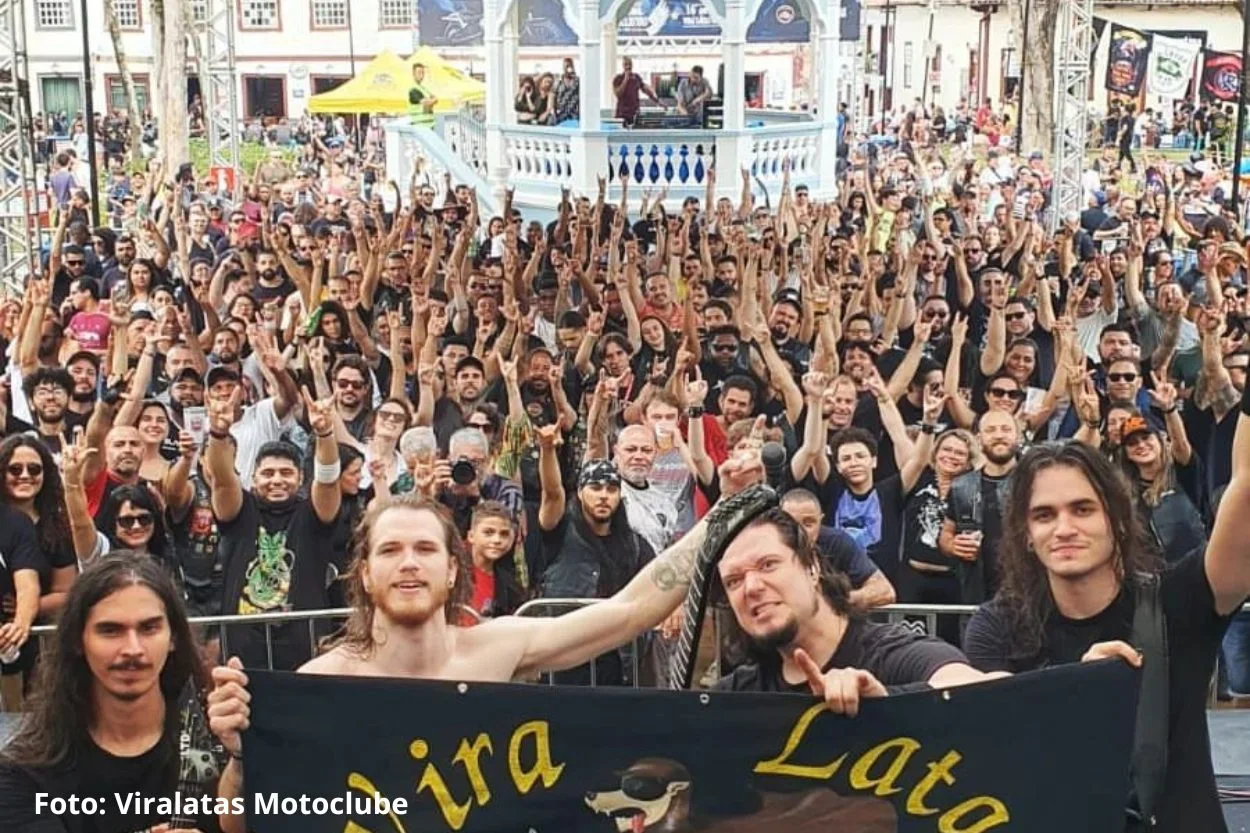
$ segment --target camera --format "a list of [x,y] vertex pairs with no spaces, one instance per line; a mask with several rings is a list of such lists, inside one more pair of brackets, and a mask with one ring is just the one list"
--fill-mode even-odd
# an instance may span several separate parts
[[460,457],[451,465],[451,478],[454,483],[462,486],[471,484],[476,480],[477,472],[476,464],[471,460],[464,457]]
[[125,381],[119,381],[117,384],[105,386],[101,392],[99,398],[100,402],[108,406],[113,406],[117,404],[126,386]]

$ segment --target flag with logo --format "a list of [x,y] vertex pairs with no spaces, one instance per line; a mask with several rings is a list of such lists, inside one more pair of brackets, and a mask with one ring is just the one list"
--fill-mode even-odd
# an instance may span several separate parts
[[1231,103],[1238,101],[1242,66],[1242,57],[1235,53],[1218,52],[1211,50],[1203,50],[1203,58],[1201,88],[1201,96],[1204,101],[1210,103]]
[[1152,95],[1171,100],[1184,97],[1192,77],[1195,60],[1200,50],[1200,45],[1192,41],[1182,40],[1155,34],[1152,39],[1147,80],[1147,88]]

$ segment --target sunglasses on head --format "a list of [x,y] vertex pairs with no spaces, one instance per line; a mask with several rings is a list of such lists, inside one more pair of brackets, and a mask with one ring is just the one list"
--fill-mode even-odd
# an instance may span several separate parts
[[991,388],[986,392],[991,396],[1014,400],[1021,400],[1025,397],[1025,393],[1017,389]]
[[123,516],[119,515],[116,520],[117,526],[124,529],[140,529],[145,528],[153,524],[154,516],[150,513],[142,513],[140,514]]
[[41,463],[10,463],[7,467],[7,473],[13,477],[21,477],[24,473],[30,477],[40,477],[43,473],[43,467]]

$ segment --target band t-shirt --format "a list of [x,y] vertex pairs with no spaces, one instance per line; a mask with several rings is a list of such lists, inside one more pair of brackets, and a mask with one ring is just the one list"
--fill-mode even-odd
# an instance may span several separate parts
[[[1206,697],[1220,645],[1231,618],[1216,615],[1214,595],[1205,572],[1204,548],[1196,549],[1167,569],[1161,577],[1160,596],[1165,617],[1169,664],[1169,736],[1166,780],[1156,813],[1158,833],[1220,833],[1227,830],[1217,797],[1206,717]],[[1016,672],[1079,661],[1092,644],[1116,640],[1131,642],[1135,606],[1134,593],[1122,591],[1103,612],[1082,620],[1067,619],[1055,611],[1044,624],[1044,642],[1041,651],[1033,658],[1014,658],[1009,641],[1012,620],[1006,607],[996,599],[981,607],[968,623],[964,644],[972,665],[984,671],[1006,670]]]
[[[854,617],[848,621],[846,630],[833,657],[822,667],[824,671],[851,667],[868,671],[893,693],[927,689],[927,682],[940,668],[953,663],[966,663],[967,659],[958,649],[935,637],[919,635],[904,624],[881,624]],[[743,665],[717,682],[715,689],[723,691],[810,693],[808,683],[790,684],[781,677],[780,661],[771,658],[768,663]]]

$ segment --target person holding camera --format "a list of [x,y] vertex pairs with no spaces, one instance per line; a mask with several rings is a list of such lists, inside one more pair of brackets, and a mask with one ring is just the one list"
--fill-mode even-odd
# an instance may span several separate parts
[[476,427],[465,427],[456,431],[449,440],[447,458],[436,462],[429,474],[417,484],[422,491],[448,508],[453,516],[457,528],[462,535],[468,535],[474,510],[482,501],[495,501],[505,506],[510,513],[514,524],[519,524],[523,510],[522,493],[518,484],[499,475],[490,469],[490,443],[484,432]]

